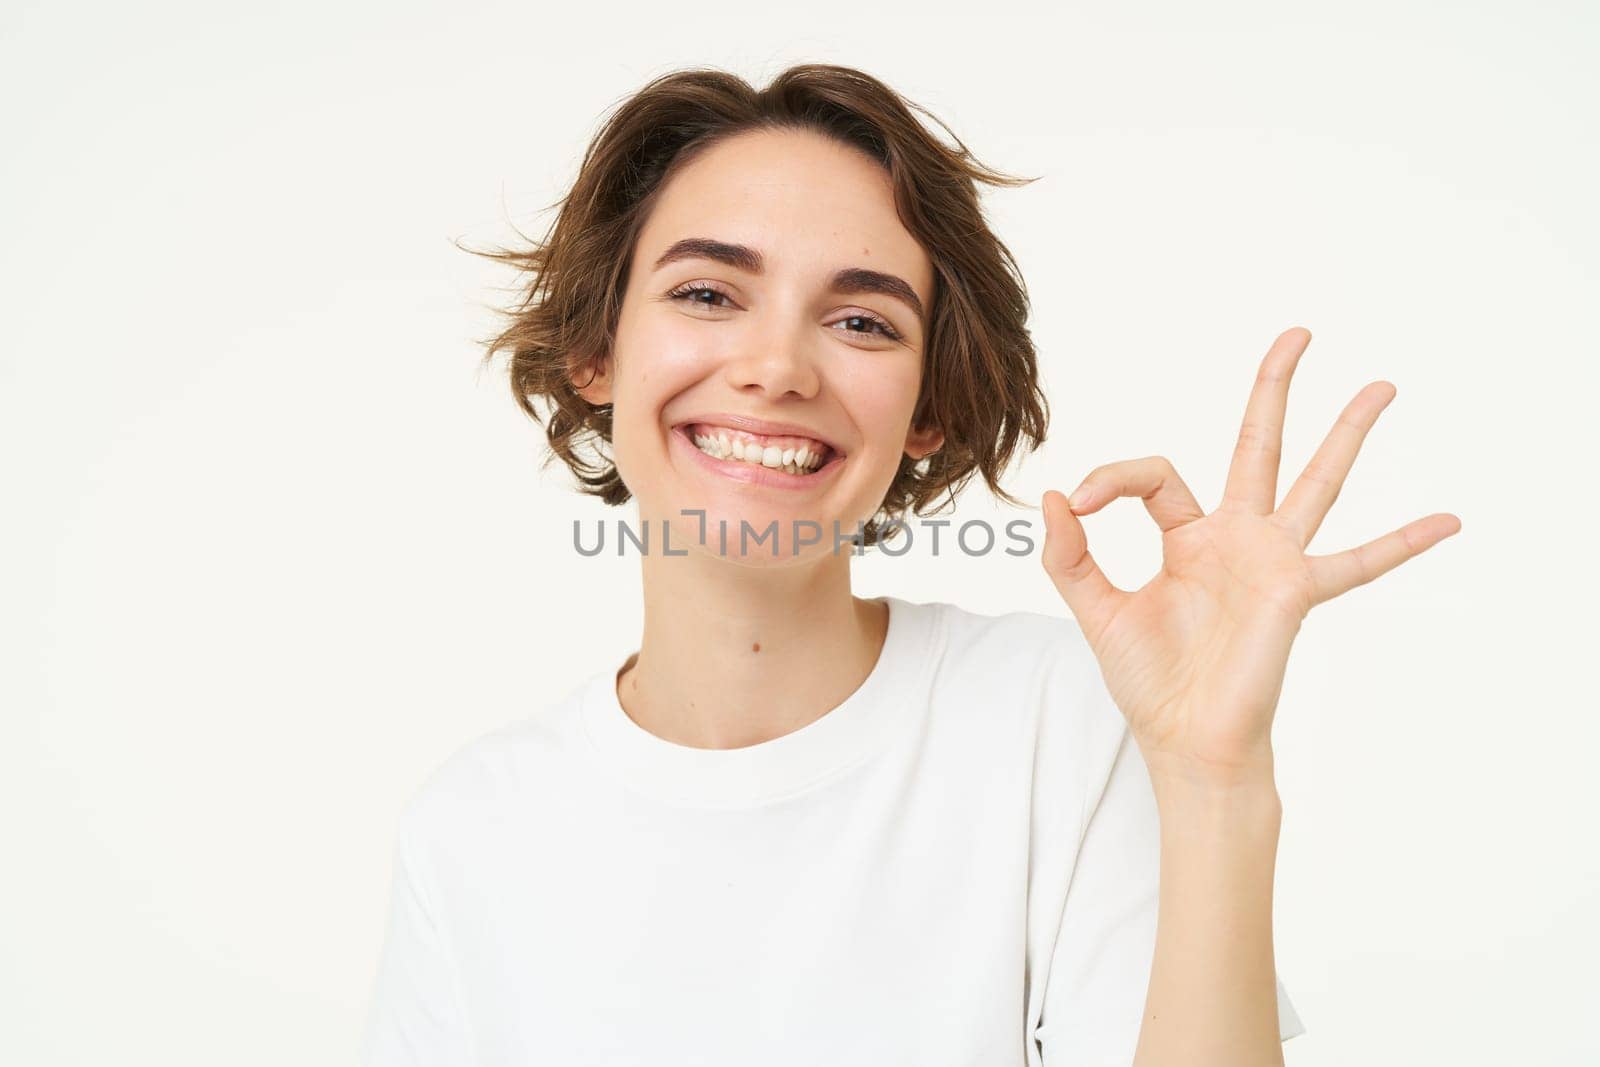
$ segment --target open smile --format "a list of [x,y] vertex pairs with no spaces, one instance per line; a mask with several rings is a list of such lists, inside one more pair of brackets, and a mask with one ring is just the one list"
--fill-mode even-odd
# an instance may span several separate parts
[[795,489],[814,488],[829,480],[845,459],[843,453],[820,439],[795,435],[772,435],[758,434],[711,423],[690,421],[673,426],[671,435],[698,465],[730,479],[777,488]]

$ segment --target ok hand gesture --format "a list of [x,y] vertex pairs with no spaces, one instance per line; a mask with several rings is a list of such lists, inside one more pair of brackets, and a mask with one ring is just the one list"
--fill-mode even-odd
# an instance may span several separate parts
[[[1096,653],[1107,687],[1127,719],[1153,776],[1171,776],[1192,784],[1226,786],[1271,776],[1270,730],[1292,642],[1310,608],[1378,577],[1461,529],[1453,513],[1430,514],[1360,546],[1330,555],[1307,555],[1306,547],[1331,507],[1371,426],[1396,393],[1393,384],[1371,382],[1353,398],[1280,505],[1275,506],[1282,428],[1291,376],[1310,340],[1309,331],[1295,327],[1279,335],[1265,356],[1250,396],[1220,504],[1205,514],[1168,459],[1156,456],[1111,463],[1090,471],[1070,500],[1052,489],[1042,499],[1047,530],[1042,563]],[[1159,573],[1134,593],[1113,586],[1095,562],[1078,515],[1091,514],[1123,495],[1140,497],[1163,533],[1163,564]]]

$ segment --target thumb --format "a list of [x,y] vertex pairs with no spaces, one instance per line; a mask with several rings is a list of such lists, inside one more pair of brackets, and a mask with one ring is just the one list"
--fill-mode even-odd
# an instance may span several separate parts
[[1086,635],[1098,634],[1125,593],[1113,585],[1101,570],[1088,549],[1086,532],[1062,493],[1052,490],[1044,494],[1041,507],[1046,525],[1046,536],[1041,559],[1044,568]]

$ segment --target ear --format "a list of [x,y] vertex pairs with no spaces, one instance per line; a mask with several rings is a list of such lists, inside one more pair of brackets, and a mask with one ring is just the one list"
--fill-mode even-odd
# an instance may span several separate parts
[[908,432],[905,449],[906,454],[915,460],[920,460],[939,449],[944,444],[944,433],[936,427],[921,429],[914,427]]
[[612,399],[612,362],[609,354],[595,359],[579,359],[575,361],[575,368],[569,372],[569,380],[579,395],[590,404],[596,406],[610,403]]

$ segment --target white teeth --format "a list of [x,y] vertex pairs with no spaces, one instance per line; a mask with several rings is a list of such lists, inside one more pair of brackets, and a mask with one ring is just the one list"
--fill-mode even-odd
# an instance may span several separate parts
[[759,465],[793,474],[807,474],[821,466],[823,456],[821,449],[815,451],[809,446],[785,448],[774,445],[762,447],[759,443],[721,433],[690,435],[696,446],[709,455],[717,458],[736,460]]

